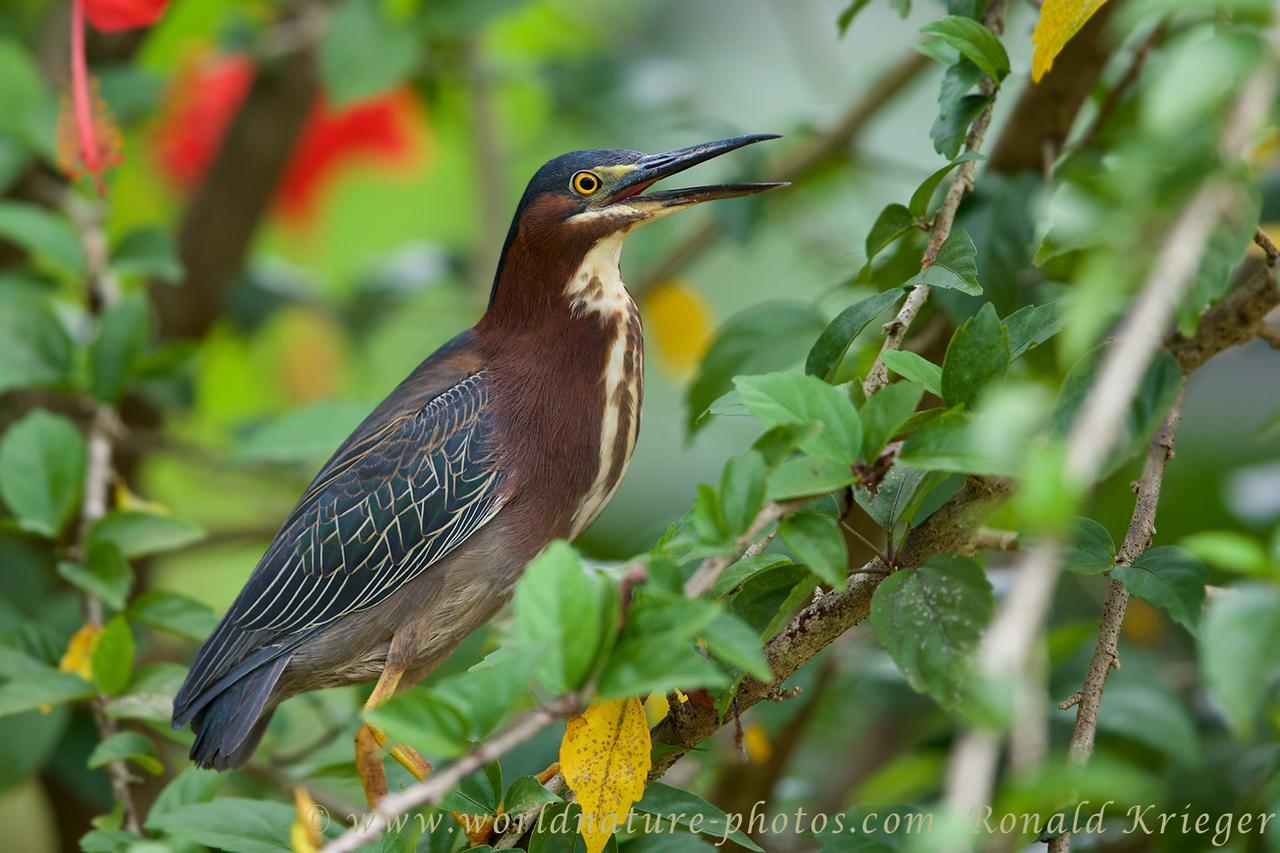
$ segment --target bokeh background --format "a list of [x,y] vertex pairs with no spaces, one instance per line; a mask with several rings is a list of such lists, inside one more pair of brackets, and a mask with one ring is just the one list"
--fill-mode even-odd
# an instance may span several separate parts
[[[714,416],[691,435],[686,396],[717,327],[748,310],[792,331],[793,360],[849,297],[840,287],[863,262],[862,238],[885,203],[902,199],[942,162],[929,141],[942,67],[913,51],[919,27],[939,14],[940,3],[871,2],[843,36],[836,27],[843,0],[381,0],[318,4],[231,0],[177,0],[151,30],[89,37],[98,93],[119,127],[119,164],[107,177],[106,234],[158,240],[145,268],[151,278],[176,259],[199,258],[197,289],[225,291],[215,304],[193,297],[179,267],[155,321],[164,340],[148,395],[168,408],[166,417],[129,435],[126,497],[191,524],[191,543],[140,564],[136,591],[167,589],[222,612],[320,462],[377,401],[420,360],[483,312],[496,254],[525,181],[545,159],[575,148],[620,147],[656,151],[741,132],[780,132],[785,138],[700,167],[699,181],[800,169],[792,189],[668,219],[629,239],[621,263],[644,314],[648,354],[643,424],[633,465],[610,507],[578,544],[592,558],[614,562],[647,548],[758,431],[750,419]],[[773,808],[839,811],[859,802],[906,802],[935,793],[946,754],[947,715],[909,689],[865,629],[856,629],[802,675],[806,701],[759,708],[746,721],[744,759],[728,736],[679,772],[726,811],[768,798]],[[1215,360],[1191,380],[1182,432],[1161,505],[1157,544],[1175,543],[1193,530],[1226,530],[1267,543],[1280,517],[1280,439],[1263,431],[1280,395],[1277,355],[1259,341]],[[1146,766],[1171,801],[1224,805],[1252,786],[1274,785],[1275,742],[1235,743],[1197,717],[1195,702],[1167,706],[1151,698],[1192,689],[1184,630],[1138,600],[1125,627],[1125,667],[1108,688],[1103,747]],[[26,851],[75,849],[91,818],[111,806],[106,776],[83,767],[96,736],[87,711],[65,707],[0,719],[0,847]],[[56,159],[58,113],[67,108],[66,3],[6,0],[0,16],[0,188],[14,199],[38,198],[53,176],[11,141],[44,131],[49,159]],[[247,795],[272,789],[282,773],[317,778],[337,797],[357,802],[346,738],[315,739],[353,718],[360,691],[343,689],[292,701],[273,726],[261,765],[230,783]],[[78,598],[22,533],[0,528],[0,631],[37,623],[64,639],[81,623]],[[1104,586],[1097,578],[1073,578],[1053,615],[1054,683],[1066,695],[1084,667]],[[1027,79],[1035,8],[1015,2],[1004,38],[1015,70],[997,104],[991,138],[999,138]],[[1131,508],[1130,467],[1104,485],[1097,514],[1119,540]],[[193,642],[159,633],[141,642],[138,660],[163,666],[190,658]],[[554,731],[514,755],[513,766],[538,770],[555,751]],[[239,176],[212,171],[224,138],[245,147]],[[1117,78],[1137,36],[1115,33],[1104,79]],[[476,661],[490,639],[481,631],[448,664],[451,672]],[[0,251],[0,289],[31,284]],[[279,184],[265,204],[242,200],[265,181]],[[180,744],[162,753],[170,773],[184,766]],[[758,343],[772,364],[787,334]],[[247,98],[255,101],[252,127],[234,126]],[[1024,201],[1033,211],[1046,202],[1030,185]],[[22,405],[8,394],[2,422]],[[828,151],[832,128],[851,129]],[[76,307],[60,306],[74,327]]]

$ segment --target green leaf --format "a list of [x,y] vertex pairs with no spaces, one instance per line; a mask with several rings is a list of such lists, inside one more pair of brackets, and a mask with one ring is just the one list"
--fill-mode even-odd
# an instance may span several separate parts
[[1103,525],[1092,519],[1082,517],[1076,518],[1072,526],[1072,535],[1069,547],[1063,553],[1063,569],[1080,574],[1089,575],[1100,574],[1116,568],[1116,547],[1109,533]]
[[1112,577],[1121,582],[1130,593],[1166,610],[1174,620],[1186,627],[1193,635],[1198,632],[1202,607],[1205,599],[1205,587],[1207,572],[1203,564],[1189,552],[1175,546],[1162,546],[1145,551],[1129,566],[1116,566],[1112,572]]
[[767,494],[769,500],[778,501],[826,494],[857,482],[858,478],[849,464],[820,459],[803,457],[784,462],[777,466],[769,476]]
[[710,594],[712,598],[719,598],[741,587],[748,579],[761,572],[774,567],[791,564],[791,560],[782,554],[765,553],[745,557],[731,564],[717,577]]
[[133,376],[139,361],[145,352],[149,334],[149,311],[146,297],[140,292],[133,292],[123,297],[104,314],[97,336],[90,349],[90,390],[98,399],[112,403],[118,401]]
[[895,464],[882,481],[873,497],[864,486],[854,490],[855,501],[876,523],[886,530],[892,530],[911,504],[911,498],[928,475],[928,471]]
[[701,636],[711,654],[731,665],[765,682],[772,680],[772,674],[762,652],[762,641],[743,620],[727,613],[723,613],[702,630]]
[[[872,226],[865,240],[866,261],[864,267],[864,271],[868,270],[872,261],[879,253],[913,228],[917,224],[908,208],[898,203],[892,203],[883,208]],[[861,272],[858,279],[863,279]]]
[[57,564],[58,574],[73,585],[116,610],[123,610],[134,579],[132,569],[116,547],[110,543],[97,542],[89,549],[88,558],[85,565],[69,561],[63,561]]
[[506,791],[502,803],[504,812],[511,815],[518,815],[538,805],[562,802],[561,798],[549,790],[534,776],[523,776],[516,779]]
[[331,454],[369,413],[369,405],[356,402],[328,401],[315,403],[299,409],[295,409],[258,425],[250,431],[236,451],[237,459],[281,463],[312,463]]
[[1015,474],[1008,459],[993,457],[971,438],[971,425],[965,414],[958,410],[947,410],[907,437],[899,456],[899,464],[909,467],[937,471],[949,471],[957,473],[984,474],[1011,476]]
[[795,555],[798,562],[808,567],[813,573],[836,589],[845,588],[848,571],[847,546],[834,518],[812,512],[801,512],[788,517],[780,523],[779,532],[784,543]]
[[175,839],[201,845],[229,853],[292,853],[289,837],[296,810],[291,806],[271,800],[222,797],[208,802],[193,803],[179,807],[147,823],[148,827]]
[[445,796],[441,804],[441,809],[470,815],[491,815],[496,814],[503,791],[500,762],[494,761],[467,777]]
[[730,610],[750,627],[752,631],[764,641],[768,640],[789,621],[791,615],[812,593],[815,583],[813,575],[805,568],[788,564],[758,572],[743,583],[741,589],[730,598]]
[[136,719],[167,726],[172,716],[173,700],[185,680],[187,668],[178,664],[164,663],[153,663],[140,666],[131,680],[126,691],[107,700],[104,707],[106,714],[113,719]]
[[1248,585],[1212,599],[1205,612],[1200,638],[1200,670],[1210,690],[1226,711],[1233,730],[1242,738],[1252,733],[1258,711],[1269,694],[1278,668],[1275,650],[1280,647],[1280,592],[1271,586]]
[[1153,687],[1129,683],[1117,678],[1116,683],[1107,683],[1106,698],[1101,705],[1097,725],[1100,732],[1121,736],[1138,742],[1187,766],[1193,766],[1200,757],[1199,736],[1194,724],[1178,699],[1164,691]]
[[986,303],[979,312],[965,321],[955,333],[947,349],[942,371],[941,381],[944,401],[949,407],[962,406],[972,408],[978,397],[988,386],[1003,381],[1010,362],[1010,346],[1007,331],[1000,322],[991,303]]
[[145,827],[150,830],[155,830],[160,819],[187,805],[211,801],[226,777],[217,771],[193,767],[188,767],[167,784],[157,797],[148,812]]
[[121,731],[110,736],[96,746],[88,758],[87,765],[89,769],[97,769],[116,761],[131,761],[151,775],[162,775],[165,767],[157,757],[154,745],[150,739],[139,733],[130,731]]
[[956,49],[960,55],[969,60],[998,84],[1010,72],[1010,65],[1008,55],[997,37],[979,22],[964,16],[950,15],[922,27],[921,32],[928,36],[932,36]]
[[915,690],[926,693],[946,708],[958,708],[971,688],[972,657],[993,609],[993,598],[990,584],[981,568],[973,560],[952,556],[933,556],[916,570],[901,570],[892,574],[879,585],[872,599],[871,622],[876,636]]
[[16,388],[55,385],[66,382],[72,369],[74,345],[58,317],[44,300],[25,294],[0,291],[0,392]]
[[820,458],[851,464],[856,460],[861,444],[861,426],[857,411],[847,396],[838,389],[815,377],[796,373],[773,373],[757,376],[737,377],[734,382],[743,402],[767,428],[793,423],[822,425],[819,432],[801,442],[800,447],[805,453]]
[[1028,350],[1051,339],[1064,327],[1065,319],[1055,302],[1039,305],[1027,305],[1009,315],[1003,322],[1008,333],[1011,353],[1011,360],[1015,360]]
[[959,153],[972,124],[989,104],[990,99],[982,95],[974,94],[961,97],[951,109],[940,114],[931,126],[930,137],[936,152],[949,159],[955,158]]
[[94,683],[103,694],[112,695],[120,693],[129,685],[133,671],[135,648],[131,630],[124,616],[118,615],[105,624],[91,655],[91,670]]
[[953,170],[966,161],[985,159],[985,156],[977,152],[965,152],[941,168],[937,170],[922,182],[913,194],[907,206],[910,216],[915,220],[924,221],[927,215],[929,204],[937,188],[945,177]]
[[36,710],[48,705],[53,706],[89,697],[93,694],[93,685],[72,673],[62,672],[31,660],[31,665],[20,674],[6,673],[11,679],[0,686],[0,717]]
[[689,830],[691,822],[695,822],[700,833],[719,841],[726,838],[749,850],[763,853],[763,849],[740,829],[741,820],[730,820],[727,814],[695,794],[655,780],[646,786],[643,798],[632,806],[638,813],[666,817],[662,823],[664,827],[673,824]]
[[774,301],[755,306],[732,317],[719,329],[702,360],[697,373],[686,393],[689,433],[696,432],[711,404],[732,390],[734,376],[785,368],[803,358],[811,342],[827,325],[823,316],[809,302]]
[[1192,554],[1205,562],[1225,571],[1248,576],[1268,577],[1274,574],[1269,557],[1261,542],[1247,535],[1228,530],[1205,530],[1184,537],[1179,544]]
[[813,345],[806,360],[805,372],[810,375],[829,380],[834,376],[851,344],[869,323],[899,303],[906,292],[902,288],[896,288],[866,298],[847,307],[826,326]]
[[533,675],[527,661],[513,650],[503,647],[488,655],[465,672],[455,674],[434,682],[430,687],[434,693],[453,705],[467,709],[469,738],[476,742],[492,734],[508,715],[526,696]]
[[719,492],[719,506],[725,530],[729,537],[736,538],[747,531],[763,504],[765,497],[766,467],[762,455],[755,451],[748,451],[738,456],[732,457],[727,461],[722,474]]
[[394,23],[386,19],[379,3],[374,0],[345,0],[334,12],[319,45],[319,64],[326,92],[334,105],[340,107],[381,94],[402,82],[414,72],[422,58],[419,38],[413,27]]
[[922,269],[906,283],[907,286],[924,285],[957,290],[972,295],[980,295],[983,290],[977,279],[976,248],[969,234],[963,228],[954,228],[940,248],[933,264]]
[[37,205],[10,201],[0,201],[0,237],[6,238],[36,258],[47,263],[68,278],[77,278],[83,273],[84,265],[83,251],[78,235],[67,220]]
[[16,31],[10,30],[10,37],[0,38],[0,80],[4,80],[4,86],[0,86],[0,136],[8,136],[23,147],[52,161],[56,156],[55,145],[58,99],[47,87],[44,76],[29,49],[16,39]]
[[611,638],[619,604],[613,584],[605,577],[584,567],[576,551],[564,541],[554,541],[529,565],[514,592],[516,633],[522,648],[537,659],[537,678],[548,688],[562,693],[580,687],[591,673],[605,645]]
[[217,620],[212,610],[208,605],[177,593],[161,589],[150,589],[139,595],[130,605],[128,613],[130,618],[140,623],[198,642],[203,642],[216,626]]
[[600,677],[597,698],[603,700],[622,698],[656,692],[666,693],[678,688],[687,690],[699,687],[718,688],[727,686],[730,682],[721,670],[704,657],[691,640],[679,640],[668,634],[661,634],[649,640],[619,643],[610,656]]
[[155,228],[145,228],[132,231],[119,240],[111,251],[110,267],[117,275],[159,280],[168,283],[175,283],[181,280],[184,271],[172,239],[167,233]]
[[863,429],[862,459],[868,463],[875,460],[891,438],[902,430],[902,426],[915,411],[924,393],[922,386],[909,382],[896,382],[888,385],[878,391],[862,406],[860,413]]
[[51,538],[61,531],[77,511],[86,471],[86,454],[82,438],[72,423],[64,417],[36,409],[10,427],[0,441],[0,494],[21,528]]
[[179,548],[200,540],[204,535],[203,531],[194,525],[168,516],[129,510],[112,511],[95,523],[89,533],[89,544],[104,542],[113,543],[126,559],[133,559]]
[[[1175,357],[1163,349],[1146,371],[1136,394],[1128,406],[1122,435],[1118,438],[1098,478],[1109,476],[1146,444],[1171,406],[1185,379]],[[1105,348],[1099,347],[1083,356],[1073,365],[1059,390],[1053,413],[1053,431],[1056,438],[1067,436],[1092,385]]]
[[837,19],[838,34],[842,36],[847,32],[855,17],[871,0],[852,0],[849,4],[840,14]]
[[886,350],[880,354],[882,361],[889,370],[910,381],[919,383],[927,391],[938,397],[942,397],[942,368],[913,352],[902,350]]

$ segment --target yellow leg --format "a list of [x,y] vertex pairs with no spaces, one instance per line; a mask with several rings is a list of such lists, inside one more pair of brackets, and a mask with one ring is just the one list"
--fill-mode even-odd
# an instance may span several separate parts
[[[371,808],[387,793],[387,780],[382,762],[381,749],[385,748],[389,740],[385,732],[365,722],[357,732],[355,740],[356,764],[368,802]],[[403,744],[393,746],[388,750],[389,754],[418,780],[423,780],[431,771],[431,765],[413,748]],[[379,706],[393,695],[403,675],[403,670],[387,668],[383,672],[365,705],[366,709]]]

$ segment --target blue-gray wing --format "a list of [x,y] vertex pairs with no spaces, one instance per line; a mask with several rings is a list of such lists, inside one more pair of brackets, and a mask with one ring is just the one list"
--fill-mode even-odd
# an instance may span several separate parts
[[269,649],[288,650],[293,638],[304,636],[347,615],[376,606],[450,552],[497,514],[504,502],[503,479],[493,444],[484,371],[466,376],[418,408],[385,418],[376,413],[337,451],[306,492],[216,630],[198,654],[179,698],[191,700],[249,658],[259,663]]

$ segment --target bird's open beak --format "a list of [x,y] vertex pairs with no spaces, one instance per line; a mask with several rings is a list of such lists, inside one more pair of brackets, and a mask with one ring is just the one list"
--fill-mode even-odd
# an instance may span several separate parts
[[612,188],[607,205],[623,204],[647,218],[703,202],[752,194],[787,185],[784,183],[751,183],[725,184],[674,189],[642,194],[657,181],[683,171],[693,166],[744,146],[780,137],[774,134],[752,134],[717,140],[645,157]]

